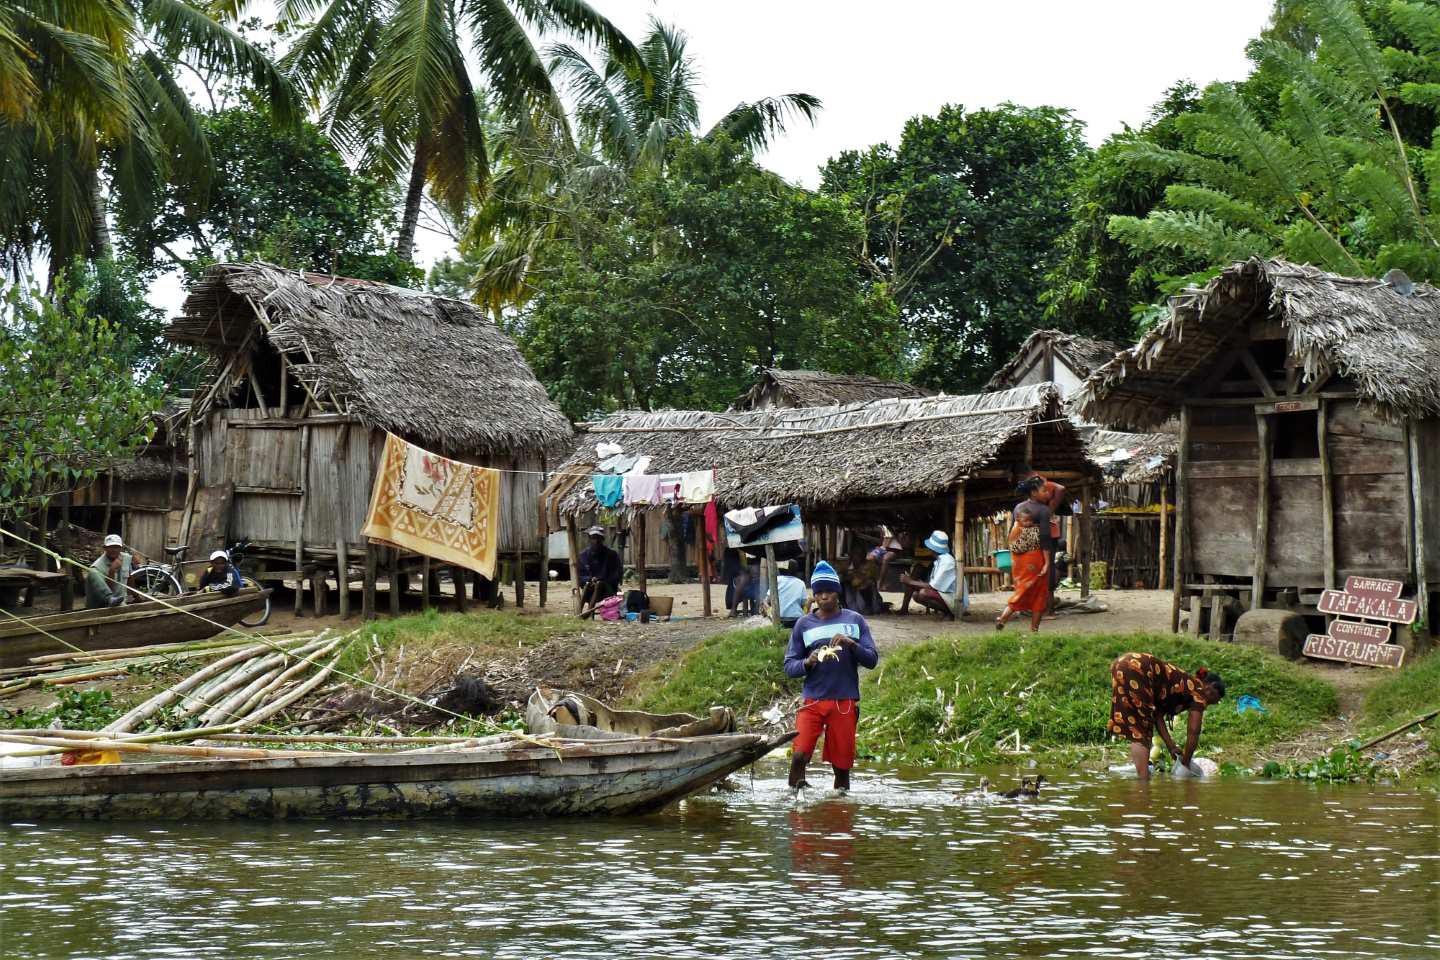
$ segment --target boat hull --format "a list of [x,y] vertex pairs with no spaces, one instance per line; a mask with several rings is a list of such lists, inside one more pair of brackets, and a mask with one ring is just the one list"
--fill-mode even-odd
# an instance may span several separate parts
[[771,738],[749,734],[671,740],[569,741],[551,749],[523,739],[514,747],[477,751],[321,756],[251,760],[208,760],[0,771],[0,820],[353,819],[476,818],[639,814],[653,812],[746,766],[793,738],[793,733]]
[[160,601],[152,601],[99,610],[88,610],[26,618],[26,623],[0,627],[0,668],[25,666],[31,657],[80,650],[117,649],[161,643],[180,643],[207,639],[262,608],[270,590],[248,589],[232,597],[200,593]]

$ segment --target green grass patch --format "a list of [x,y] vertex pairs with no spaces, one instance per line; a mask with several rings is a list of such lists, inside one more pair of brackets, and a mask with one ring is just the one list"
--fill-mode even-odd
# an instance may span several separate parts
[[[1227,699],[1207,712],[1201,749],[1262,745],[1294,734],[1338,711],[1336,691],[1327,683],[1307,676],[1284,659],[1250,648],[1174,636],[1114,635],[1079,636],[998,634],[990,636],[942,636],[892,653],[862,684],[861,741],[871,752],[917,762],[996,761],[1018,740],[1033,751],[1084,751],[1107,743],[1105,725],[1110,703],[1109,665],[1120,653],[1148,651],[1191,672],[1202,665],[1220,673],[1227,684]],[[1237,714],[1235,704],[1241,694],[1257,696],[1268,712]]]
[[[1402,669],[1375,687],[1367,694],[1362,711],[1361,727],[1365,732],[1363,739],[1383,733],[1440,707],[1440,652],[1432,652]],[[1418,774],[1433,778],[1440,786],[1440,717],[1421,726],[1430,748],[1429,760],[1419,765]],[[1374,749],[1385,750],[1387,745],[1381,744]]]
[[678,660],[658,665],[637,680],[636,689],[642,691],[636,703],[637,708],[657,712],[687,712],[702,715],[713,704],[729,705],[743,718],[774,700],[799,691],[801,683],[785,676],[782,666],[789,631],[771,627],[729,631],[712,636]]
[[584,622],[572,618],[504,611],[479,611],[472,613],[441,613],[432,609],[422,613],[376,622],[366,627],[348,647],[340,663],[340,670],[353,674],[362,671],[377,642],[385,652],[398,652],[403,644],[407,654],[422,654],[444,646],[459,645],[470,647],[478,654],[494,656],[513,656],[518,652],[559,637],[575,635],[583,630]]

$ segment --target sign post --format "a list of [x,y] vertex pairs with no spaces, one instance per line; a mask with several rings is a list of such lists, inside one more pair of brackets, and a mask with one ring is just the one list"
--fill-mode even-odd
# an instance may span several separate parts
[[1325,589],[1316,608],[1322,613],[1389,622],[1383,625],[1350,620],[1334,620],[1325,634],[1310,634],[1303,647],[1303,654],[1313,658],[1395,669],[1402,665],[1405,653],[1403,647],[1390,643],[1392,628],[1388,623],[1412,624],[1416,619],[1417,603],[1399,598],[1404,584],[1399,581],[1353,576],[1347,578],[1344,590]]

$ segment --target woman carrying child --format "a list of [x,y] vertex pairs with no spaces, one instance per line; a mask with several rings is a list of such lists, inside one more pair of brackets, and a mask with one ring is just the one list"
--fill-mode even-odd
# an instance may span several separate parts
[[996,630],[1002,630],[1012,617],[1023,611],[1030,613],[1031,633],[1038,633],[1042,618],[1048,609],[1050,594],[1050,556],[1044,548],[1042,531],[1050,521],[1049,509],[1034,498],[1043,481],[1034,478],[1021,482],[1016,492],[1028,498],[1015,508],[1013,525],[1008,537],[1012,558],[1012,574],[1016,590],[1008,600],[1006,610],[996,619]]

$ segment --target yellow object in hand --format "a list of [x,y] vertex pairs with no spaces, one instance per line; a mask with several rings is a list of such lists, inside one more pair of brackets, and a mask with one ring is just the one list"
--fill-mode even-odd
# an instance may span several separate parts
[[828,660],[838,660],[838,650],[833,646],[827,645],[822,647],[816,652],[817,660],[821,662]]

